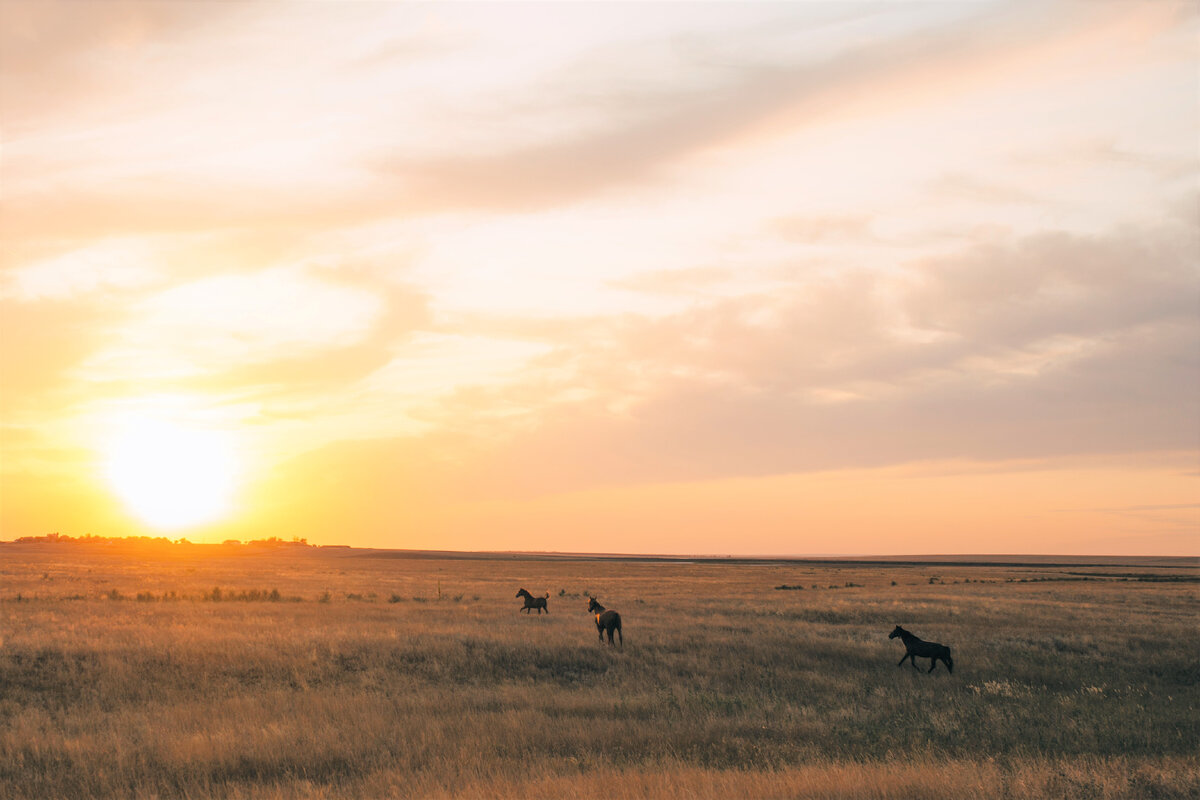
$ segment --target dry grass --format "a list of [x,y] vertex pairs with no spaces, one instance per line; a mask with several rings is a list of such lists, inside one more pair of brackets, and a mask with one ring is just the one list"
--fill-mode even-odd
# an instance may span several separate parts
[[[906,567],[381,559],[338,550],[214,557],[195,550],[141,557],[75,545],[2,545],[0,670],[0,798],[91,797],[323,798],[328,797],[927,797],[931,793],[962,798],[1190,798],[1200,794],[1196,583],[1113,580],[1098,575],[1178,570],[932,566]],[[953,646],[957,671],[922,674],[894,666],[904,651],[886,635],[896,623]],[[625,617],[625,650],[600,647],[585,607],[588,592]],[[549,616],[520,615],[516,587],[550,593]]]

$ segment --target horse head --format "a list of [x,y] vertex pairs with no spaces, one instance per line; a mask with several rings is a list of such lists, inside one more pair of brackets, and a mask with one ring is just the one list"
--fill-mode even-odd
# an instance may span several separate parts
[[901,626],[897,625],[891,633],[888,638],[891,639],[895,638],[899,636],[903,636],[906,632]]
[[604,607],[600,605],[594,597],[589,597],[589,602],[588,609],[589,613],[603,611]]

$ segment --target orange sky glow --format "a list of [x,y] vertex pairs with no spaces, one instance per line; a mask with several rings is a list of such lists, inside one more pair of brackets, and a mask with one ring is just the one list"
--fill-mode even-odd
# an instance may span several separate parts
[[1193,3],[270,3],[4,2],[0,15],[0,540],[51,533],[185,537],[193,541],[306,537],[310,543],[424,549],[763,555],[989,553],[1200,555],[1200,14]]

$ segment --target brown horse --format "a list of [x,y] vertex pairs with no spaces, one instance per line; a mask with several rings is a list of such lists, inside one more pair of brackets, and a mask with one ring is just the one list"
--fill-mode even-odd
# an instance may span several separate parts
[[595,598],[589,597],[588,611],[594,614],[600,642],[603,643],[606,632],[609,645],[613,645],[613,635],[615,631],[619,639],[620,644],[623,648],[622,620],[619,613],[612,610],[606,610]]
[[900,661],[897,666],[901,666],[907,658],[916,670],[915,657],[931,658],[931,665],[928,672],[932,672],[936,666],[938,660],[943,661],[948,671],[953,673],[953,661],[949,647],[937,643],[925,641],[897,625],[890,635],[889,640],[900,636],[906,648],[906,654]]
[[520,588],[514,597],[523,597],[525,604],[521,610],[527,612],[531,609],[537,609],[540,616],[543,610],[548,614],[548,610],[547,601],[550,595],[548,591],[543,597],[533,597],[526,589]]

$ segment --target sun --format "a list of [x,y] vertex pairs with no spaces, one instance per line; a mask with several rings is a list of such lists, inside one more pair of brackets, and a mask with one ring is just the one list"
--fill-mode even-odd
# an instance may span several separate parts
[[111,441],[106,452],[105,471],[112,488],[133,514],[152,527],[162,530],[179,529],[217,521],[232,512],[237,463],[232,438],[227,432],[194,428],[158,419],[137,419],[128,421]]

